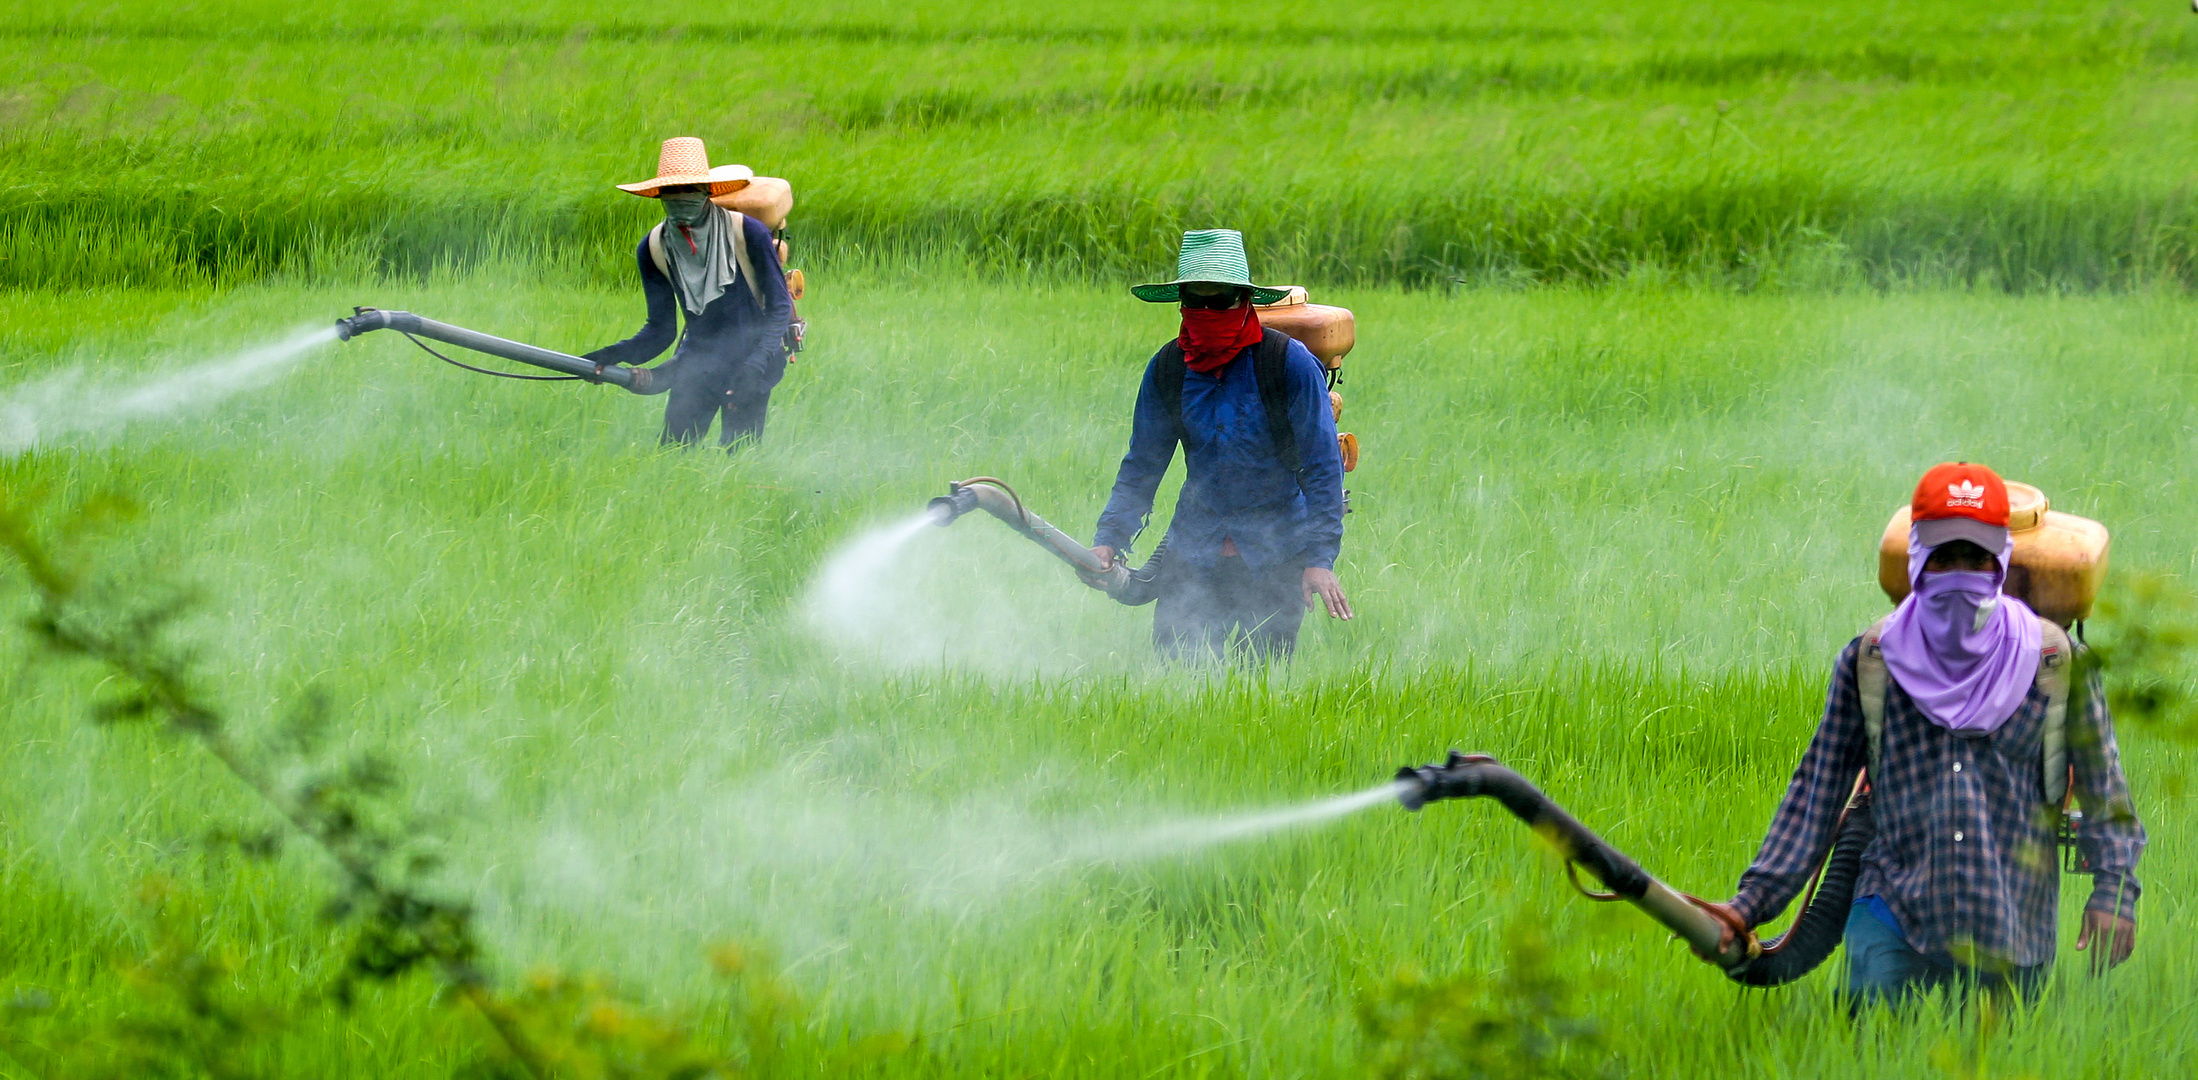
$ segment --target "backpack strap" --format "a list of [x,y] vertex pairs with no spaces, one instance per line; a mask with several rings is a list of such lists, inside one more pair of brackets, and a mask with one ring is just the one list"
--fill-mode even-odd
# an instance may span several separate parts
[[668,259],[662,240],[663,223],[660,222],[647,233],[647,248],[650,259],[661,275],[669,281],[671,277]]
[[1185,433],[1183,419],[1183,395],[1188,370],[1184,352],[1177,340],[1171,339],[1160,348],[1153,361],[1155,391],[1163,411],[1175,425],[1178,441],[1182,441]]
[[[1294,475],[1302,473],[1304,466],[1291,421],[1292,397],[1287,369],[1289,337],[1279,331],[1267,329],[1253,351],[1254,373],[1271,443],[1281,463]],[[1153,357],[1155,390],[1165,414],[1173,418],[1180,441],[1184,434],[1183,395],[1188,368],[1180,342],[1170,339]]]
[[1889,677],[1888,669],[1881,650],[1880,639],[1889,616],[1878,620],[1865,630],[1859,642],[1856,672],[1858,698],[1864,716],[1869,775],[1873,783],[1881,778],[1880,761]]
[[2047,703],[2041,736],[2041,788],[2045,802],[2056,806],[2063,802],[2067,793],[2069,775],[2066,730],[2069,683],[2073,648],[2066,632],[2052,620],[2038,616],[2041,634],[2040,657],[2035,686],[2046,694]]
[[1277,330],[1268,327],[1254,350],[1255,375],[1271,441],[1279,460],[1294,475],[1303,475],[1304,465],[1291,420],[1292,398],[1287,368],[1289,337]]
[[736,211],[726,210],[736,266],[741,279],[745,283],[758,312],[764,311],[764,303],[760,286],[746,241],[744,215]]
[[[2057,805],[2065,799],[2068,786],[2066,723],[2072,645],[2064,629],[2040,615],[2041,642],[2039,663],[2034,685],[2046,694],[2047,702],[2041,733],[2041,789],[2045,803]],[[1879,769],[1889,677],[1880,642],[1886,619],[1879,619],[1863,633],[1857,658],[1857,693],[1864,716],[1870,773],[1874,781],[1882,775]]]
[[[764,305],[760,287],[747,246],[744,228],[744,216],[736,211],[724,210],[730,219],[728,223],[732,231],[734,256],[738,274],[747,287],[757,309],[761,311]],[[662,238],[663,223],[660,222],[647,233],[647,249],[653,265],[668,281],[672,280],[668,258]]]

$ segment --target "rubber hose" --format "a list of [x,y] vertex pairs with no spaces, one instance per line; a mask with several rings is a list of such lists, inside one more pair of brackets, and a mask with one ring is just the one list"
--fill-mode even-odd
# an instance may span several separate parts
[[1111,598],[1126,606],[1140,606],[1157,601],[1161,587],[1160,573],[1166,564],[1169,550],[1169,540],[1165,535],[1150,557],[1140,567],[1130,570],[1121,588],[1110,592]]
[[1840,944],[1853,902],[1862,856],[1875,834],[1874,818],[1866,797],[1851,808],[1835,840],[1835,846],[1817,890],[1794,925],[1776,939],[1765,944],[1763,954],[1740,970],[1727,972],[1733,980],[1746,986],[1773,987],[1797,980],[1820,966]]

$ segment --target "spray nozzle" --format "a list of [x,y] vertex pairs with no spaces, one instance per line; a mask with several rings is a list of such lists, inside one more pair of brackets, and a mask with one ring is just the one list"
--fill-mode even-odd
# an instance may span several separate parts
[[1482,754],[1468,755],[1452,749],[1443,763],[1401,768],[1395,775],[1400,803],[1407,811],[1416,811],[1428,803],[1450,798],[1471,797],[1483,794],[1484,766],[1501,768],[1493,756]]
[[355,306],[353,317],[336,319],[335,327],[338,341],[346,341],[365,332],[386,328],[390,325],[389,313],[370,307]]
[[978,508],[978,493],[971,485],[960,483],[949,483],[949,494],[931,499],[926,509],[934,525],[941,527],[949,526],[958,518]]

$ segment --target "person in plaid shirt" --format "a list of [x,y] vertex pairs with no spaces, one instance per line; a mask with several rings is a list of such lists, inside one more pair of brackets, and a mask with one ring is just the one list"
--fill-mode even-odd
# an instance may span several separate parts
[[[1950,463],[1929,471],[1913,496],[1910,547],[1911,594],[1886,621],[1879,642],[1887,672],[1881,746],[1869,785],[1878,830],[1866,850],[1845,934],[1849,994],[1855,1006],[1937,986],[2037,989],[2055,956],[2058,900],[2057,807],[2045,800],[2041,767],[2048,694],[2037,683],[2042,632],[2036,615],[2019,600],[2000,593],[2011,548],[2006,485],[1990,469]],[[1838,656],[1823,719],[1789,785],[1759,852],[1729,903],[1708,905],[1734,935],[1778,916],[1805,886],[1831,846],[1840,810],[1871,755],[1857,676],[1860,636]],[[2069,695],[2067,741],[2075,794],[2085,814],[2078,841],[2093,882],[2076,948],[2090,951],[2095,970],[2125,961],[2133,946],[2139,885],[2133,870],[2146,842],[2122,772],[2110,714],[2095,671]]]

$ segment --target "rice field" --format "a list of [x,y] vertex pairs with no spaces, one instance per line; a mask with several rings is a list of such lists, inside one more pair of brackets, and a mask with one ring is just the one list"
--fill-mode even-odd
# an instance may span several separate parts
[[[1631,911],[1581,901],[1533,838],[1488,804],[1373,809],[1321,826],[1193,849],[1138,847],[1151,828],[1357,792],[1453,746],[1498,753],[1674,886],[1716,897],[1738,878],[1818,714],[1831,655],[1885,606],[1872,572],[1875,535],[1927,464],[1980,459],[2114,529],[2114,582],[2192,576],[2198,315],[2189,290],[2191,16],[2142,6],[1645,5],[1517,11],[1366,5],[1249,24],[1217,7],[748,7],[722,14],[559,6],[114,4],[0,15],[18,64],[0,82],[0,493],[50,535],[79,500],[118,492],[137,515],[59,546],[129,592],[196,590],[173,636],[251,754],[291,770],[284,716],[316,694],[331,710],[324,760],[378,754],[396,779],[375,805],[441,859],[423,887],[472,909],[490,986],[525,1006],[616,990],[574,1029],[634,1048],[669,1020],[752,1076],[2154,1076],[2193,1069],[2190,744],[2129,721],[2122,749],[2150,840],[2136,959],[2099,981],[2067,950],[2045,1004],[2031,1013],[1845,1017],[1831,967],[1781,991],[1742,993]],[[251,858],[232,837],[268,826],[267,810],[192,741],[89,717],[114,684],[43,652],[23,624],[34,598],[10,563],[0,590],[0,1076],[522,1076],[483,1021],[425,971],[331,999],[350,931],[322,919],[340,881],[307,845]],[[1149,609],[1123,610],[987,519],[918,535],[850,634],[817,611],[817,578],[834,554],[967,475],[996,474],[1071,533],[1088,534],[1123,446],[1138,367],[1173,324],[1121,287],[1165,270],[1173,230],[1226,221],[1250,233],[1255,271],[1358,313],[1342,421],[1364,444],[1339,573],[1361,617],[1308,625],[1298,662],[1273,673],[1166,670],[1148,658]],[[320,327],[355,304],[402,309],[572,352],[631,334],[642,305],[625,277],[646,209],[605,185],[640,177],[670,133],[794,180],[813,344],[782,385],[765,445],[736,456],[658,451],[659,406],[602,386],[506,384],[447,368],[386,333],[323,346],[162,415],[118,416],[127,389]],[[564,1076],[697,1075],[638,1051],[567,1065]],[[2065,944],[2087,881],[2064,888]]]
[[1748,289],[1925,282],[2026,291],[2191,281],[2196,23],[2165,4],[1579,4],[1507,10],[1383,1],[1242,17],[1223,7],[1142,1],[1083,11],[1047,4],[746,4],[722,11],[624,10],[558,0],[516,4],[240,0],[152,5],[131,1],[18,7],[0,18],[12,61],[0,110],[0,282],[18,286],[226,284],[280,274],[342,278],[375,268],[409,273],[505,255],[568,264],[605,283],[624,280],[623,240],[645,222],[647,208],[606,188],[646,164],[661,131],[688,131],[801,191],[795,245],[820,264],[923,258],[1105,282],[1164,260],[1176,234],[1221,215],[1257,238],[1266,264],[1302,281],[1423,287],[1677,277]]

